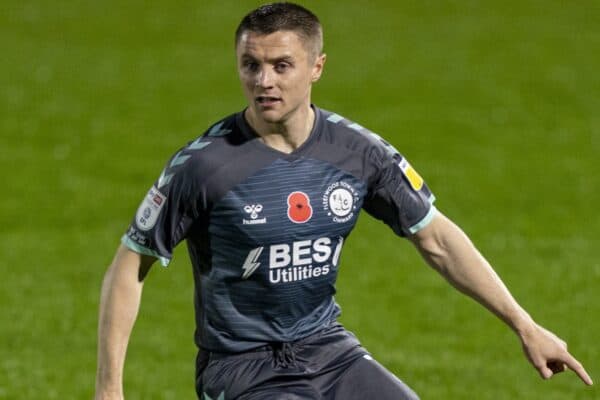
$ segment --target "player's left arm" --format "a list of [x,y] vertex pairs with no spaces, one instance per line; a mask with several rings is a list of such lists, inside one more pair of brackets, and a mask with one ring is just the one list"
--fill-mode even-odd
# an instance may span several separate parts
[[545,380],[557,373],[564,371],[567,367],[575,371],[582,381],[589,385],[594,384],[583,366],[568,352],[566,343],[555,335],[536,323],[529,315],[515,300],[491,266],[475,247],[463,231],[449,219],[439,212],[426,227],[409,237],[427,262],[457,289],[478,301],[501,319],[514,330],[520,339],[527,358]]

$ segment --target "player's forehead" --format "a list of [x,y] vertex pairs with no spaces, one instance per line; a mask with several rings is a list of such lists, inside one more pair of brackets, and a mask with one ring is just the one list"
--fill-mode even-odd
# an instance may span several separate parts
[[295,31],[287,30],[282,30],[267,34],[251,31],[247,31],[243,32],[237,44],[236,51],[238,58],[275,59],[280,58],[306,58],[308,54],[308,50],[304,38]]

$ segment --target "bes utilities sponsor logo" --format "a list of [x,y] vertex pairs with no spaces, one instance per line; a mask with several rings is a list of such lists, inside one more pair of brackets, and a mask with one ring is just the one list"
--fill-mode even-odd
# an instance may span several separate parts
[[334,238],[324,237],[313,240],[306,240],[296,241],[290,244],[286,243],[257,247],[249,252],[242,267],[242,279],[246,279],[254,273],[267,258],[268,264],[268,273],[269,281],[273,284],[287,283],[300,281],[327,275],[337,266],[343,243],[343,237],[339,236]]
[[353,186],[343,181],[339,181],[330,185],[326,190],[322,198],[323,208],[327,215],[332,217],[333,222],[339,223],[343,223],[347,222],[353,218],[356,212],[357,204],[359,200],[357,191]]
[[243,218],[241,222],[245,225],[265,224],[267,221],[266,217],[259,218],[263,208],[262,204],[254,204],[250,205],[246,205],[244,208],[244,212],[249,215],[250,219]]

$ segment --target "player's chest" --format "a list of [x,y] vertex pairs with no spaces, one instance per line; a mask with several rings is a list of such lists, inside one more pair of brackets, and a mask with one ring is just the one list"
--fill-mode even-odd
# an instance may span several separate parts
[[351,175],[330,165],[322,163],[286,163],[282,162],[258,172],[231,188],[213,207],[210,216],[211,224],[219,232],[227,232],[227,226],[232,236],[245,240],[260,242],[319,235],[346,235],[355,224],[366,193],[366,185],[362,181]]

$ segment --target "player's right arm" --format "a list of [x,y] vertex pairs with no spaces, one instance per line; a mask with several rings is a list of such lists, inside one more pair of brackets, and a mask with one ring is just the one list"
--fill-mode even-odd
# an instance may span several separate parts
[[129,227],[121,240],[121,245],[105,275],[101,292],[98,335],[98,361],[96,381],[96,400],[123,399],[123,370],[128,342],[139,310],[144,279],[153,263],[158,259],[165,268],[169,264],[175,246],[185,238],[190,228],[206,208],[204,203],[198,200],[204,198],[202,188],[198,186],[198,172],[204,170],[196,166],[195,162],[200,153],[210,142],[201,146],[202,136],[178,151],[167,163],[160,176],[144,197]]
[[95,400],[123,399],[123,391],[122,378],[126,351],[130,335],[138,313],[144,280],[155,258],[137,253],[122,245],[121,245],[106,273],[102,285],[99,316],[98,339],[98,358]]

